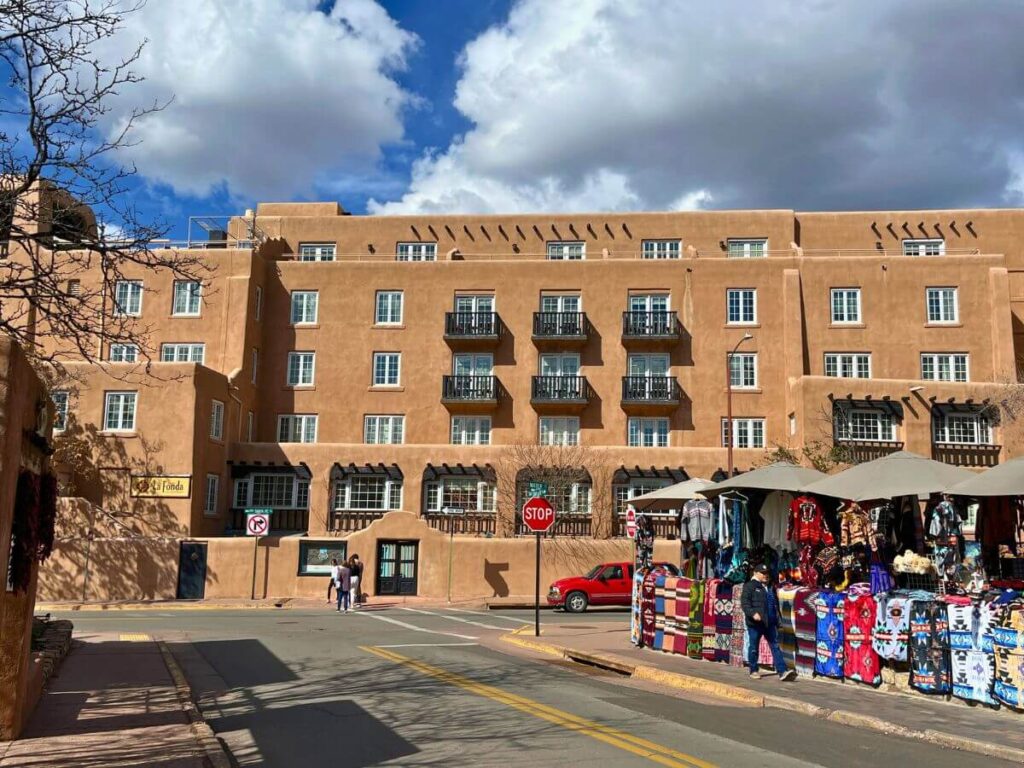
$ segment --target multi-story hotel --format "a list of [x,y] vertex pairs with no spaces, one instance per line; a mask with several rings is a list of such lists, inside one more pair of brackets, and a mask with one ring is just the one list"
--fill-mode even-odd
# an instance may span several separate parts
[[[584,463],[555,494],[563,536],[619,537],[628,498],[686,477],[711,477],[727,469],[727,442],[732,441],[735,468],[748,469],[774,448],[837,447],[859,460],[902,448],[953,463],[988,466],[1018,451],[999,403],[1011,394],[1024,348],[1024,210],[982,210],[843,213],[767,211],[384,217],[349,215],[334,203],[268,203],[229,221],[206,241],[153,246],[199,248],[212,271],[202,285],[144,273],[117,285],[109,310],[138,316],[148,331],[151,376],[139,377],[145,352],[123,344],[102,350],[106,365],[70,364],[80,383],[53,394],[67,437],[91,441],[96,475],[77,492],[100,508],[144,510],[122,524],[145,536],[212,537],[240,532],[245,508],[273,508],[273,533],[327,539],[356,532],[393,510],[413,514],[417,525],[499,538],[517,536],[516,503],[543,474],[545,455]],[[375,553],[392,561],[381,573],[405,573],[401,546]],[[501,475],[516,457],[527,457],[504,486]]]

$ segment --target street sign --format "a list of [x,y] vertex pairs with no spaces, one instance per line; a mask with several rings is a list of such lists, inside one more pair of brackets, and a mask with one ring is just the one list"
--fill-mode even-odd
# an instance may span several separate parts
[[626,517],[626,534],[628,538],[635,539],[637,531],[636,518],[636,513],[634,507],[630,505],[631,506],[627,506]]
[[540,481],[530,481],[528,484],[528,495],[531,497],[546,497],[549,489],[547,483]]
[[522,510],[523,522],[529,530],[535,533],[543,533],[549,530],[554,524],[556,515],[554,507],[545,499],[541,497],[532,497],[524,503]]
[[264,509],[258,512],[252,511],[247,511],[246,518],[246,534],[250,536],[260,536],[265,535],[269,532],[270,526],[270,516],[266,514]]

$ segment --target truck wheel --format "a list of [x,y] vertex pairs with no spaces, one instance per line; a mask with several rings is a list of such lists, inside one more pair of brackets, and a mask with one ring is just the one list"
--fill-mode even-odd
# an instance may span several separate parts
[[588,596],[583,592],[575,591],[567,595],[565,602],[565,611],[569,613],[581,613],[585,611],[588,605]]

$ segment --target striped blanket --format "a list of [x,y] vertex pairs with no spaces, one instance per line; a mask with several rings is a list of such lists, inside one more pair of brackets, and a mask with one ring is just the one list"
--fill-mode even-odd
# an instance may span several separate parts
[[687,646],[686,655],[691,658],[700,659],[702,655],[705,581],[694,581],[691,586],[689,609],[689,624],[687,632]]
[[744,649],[746,640],[745,622],[741,604],[742,584],[734,584],[732,588],[732,630],[730,640],[728,661],[730,665],[740,667],[745,666],[746,660]]
[[793,600],[793,619],[797,645],[795,664],[797,672],[802,675],[813,676],[816,651],[816,627],[817,621],[814,601],[817,595],[817,591],[802,587],[797,590]]
[[704,660],[722,662],[729,662],[733,620],[733,583],[720,579],[708,580],[705,590],[704,638],[703,655]]
[[796,586],[780,587],[777,591],[779,606],[780,619],[778,636],[780,648],[786,661],[787,667],[794,668],[796,664],[797,646],[795,615],[795,599],[800,588]]
[[663,611],[658,611],[663,614],[664,628],[664,636],[660,650],[665,652],[685,655],[689,622],[689,609],[692,580],[687,578],[666,577],[665,582],[661,589],[663,593]]

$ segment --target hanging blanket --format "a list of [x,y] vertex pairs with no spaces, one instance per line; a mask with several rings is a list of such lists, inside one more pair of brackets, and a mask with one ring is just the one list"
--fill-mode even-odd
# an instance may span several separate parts
[[655,622],[654,642],[652,647],[657,650],[663,650],[664,646],[666,631],[666,583],[674,578],[661,575],[655,580],[655,596],[654,600]]
[[881,669],[880,660],[871,643],[871,635],[876,621],[877,607],[875,599],[869,592],[862,592],[857,594],[848,593],[844,602],[843,615],[844,645],[844,676],[849,679],[874,685],[881,684]]
[[687,578],[667,578],[666,586],[665,610],[666,636],[661,649],[666,652],[685,655],[689,620],[689,603],[692,580]]
[[[710,650],[706,644],[704,650],[704,658],[711,661],[726,662],[730,661],[730,648],[732,636],[733,618],[733,583],[723,580],[718,580],[715,586],[712,604],[712,611],[713,621],[705,614],[705,640],[707,640],[708,626],[712,628],[712,646]],[[710,590],[706,588],[706,593],[711,594]]]
[[821,591],[815,603],[817,620],[816,631],[816,647],[815,674],[838,678],[843,678],[843,654],[844,646],[843,615],[844,593],[827,591]]
[[641,617],[641,593],[643,581],[643,574],[638,569],[634,575],[632,585],[630,623],[630,639],[632,644],[636,646],[642,646]]
[[795,665],[797,672],[802,675],[813,676],[816,653],[816,626],[817,620],[815,606],[817,591],[802,587],[797,590],[793,600],[793,616],[797,647]]
[[703,619],[702,642],[701,659],[713,661],[715,650],[715,602],[718,586],[722,580],[713,578],[705,581],[704,592]]
[[779,606],[779,627],[778,634],[779,644],[788,668],[796,667],[797,643],[795,617],[795,600],[799,587],[795,586],[780,587],[777,591]]
[[689,624],[687,632],[687,656],[694,659],[700,659],[702,655],[703,637],[703,621],[705,581],[694,581],[691,587],[689,607]]
[[946,694],[951,692],[948,621],[944,604],[931,600],[916,600],[912,602],[910,621],[910,645],[909,652],[911,667],[910,685],[924,693]]
[[992,692],[995,675],[995,659],[993,651],[993,626],[1003,612],[1002,606],[980,601],[969,605],[947,605],[949,627],[951,671],[953,696],[969,701],[976,701],[989,705],[996,705]]
[[896,661],[906,661],[908,652],[911,599],[905,596],[881,593],[876,596],[876,615],[874,628],[872,634],[872,646],[880,658]]
[[1024,709],[1024,601],[1013,601],[1005,606],[993,629],[993,643],[995,654],[995,670],[994,695],[997,700],[1009,706],[1019,709]]
[[641,632],[644,647],[654,647],[655,637],[655,603],[657,574],[650,573],[644,578],[641,588]]
[[730,666],[743,667],[747,663],[744,651],[746,638],[745,621],[741,605],[742,584],[734,584],[732,588],[732,630],[730,638],[728,659]]

